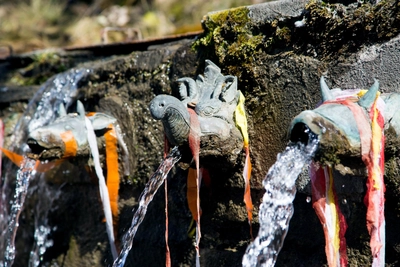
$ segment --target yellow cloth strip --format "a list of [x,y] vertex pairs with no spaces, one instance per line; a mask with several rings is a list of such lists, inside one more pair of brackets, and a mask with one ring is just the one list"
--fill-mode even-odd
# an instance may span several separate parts
[[327,187],[326,186],[327,203],[331,219],[330,225],[332,229],[329,229],[330,240],[329,241],[333,249],[332,254],[332,259],[331,259],[336,266],[339,266],[339,262],[340,258],[339,255],[340,241],[339,232],[340,228],[338,215],[337,213],[337,209],[335,201],[334,186],[334,182],[332,168],[326,166],[328,174],[329,175],[325,175],[325,179],[329,179],[326,181]]
[[239,91],[240,95],[239,97],[239,101],[235,111],[235,122],[238,129],[240,130],[244,140],[244,147],[247,147],[249,143],[247,120],[245,110],[245,104],[244,106],[245,99],[244,95]]
[[251,172],[252,168],[250,160],[249,140],[248,131],[247,120],[246,115],[244,101],[245,103],[245,98],[243,94],[239,90],[239,99],[238,104],[235,111],[235,122],[237,127],[240,131],[243,137],[244,147],[246,154],[245,167],[244,165],[243,175],[245,186],[244,200],[246,207],[248,215],[248,220],[250,227],[250,233],[252,236],[252,231],[251,227],[253,207],[250,190],[250,184]]
[[379,162],[381,146],[381,141],[383,137],[382,132],[382,128],[379,126],[378,121],[378,114],[379,112],[377,108],[374,108],[373,112],[373,116],[371,125],[372,131],[372,143],[373,165],[373,171],[372,176],[373,182],[373,186],[375,190],[380,190],[381,186],[382,187],[380,178],[381,174],[380,166]]

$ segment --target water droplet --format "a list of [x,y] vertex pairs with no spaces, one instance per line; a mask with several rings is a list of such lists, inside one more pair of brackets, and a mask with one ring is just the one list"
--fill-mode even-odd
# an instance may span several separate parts
[[342,199],[342,204],[347,204],[347,200],[346,199]]
[[306,197],[306,202],[309,203],[311,202],[311,197],[309,196]]

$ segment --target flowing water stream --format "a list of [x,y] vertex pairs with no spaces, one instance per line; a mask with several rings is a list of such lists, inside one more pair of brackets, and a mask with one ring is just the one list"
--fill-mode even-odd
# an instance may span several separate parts
[[282,247],[289,226],[289,222],[293,214],[293,202],[296,192],[295,182],[302,169],[305,164],[310,163],[318,145],[318,140],[316,136],[310,132],[308,135],[308,144],[296,143],[291,144],[281,153],[277,157],[277,161],[269,170],[263,182],[263,185],[266,191],[263,197],[263,200],[259,210],[259,217],[260,227],[258,235],[252,243],[248,247],[242,261],[242,266],[247,267],[263,266],[267,267],[274,266],[279,252]]
[[12,265],[14,261],[15,257],[15,240],[16,234],[18,227],[18,221],[25,199],[28,189],[29,183],[31,179],[36,173],[35,168],[36,161],[31,159],[25,158],[17,174],[16,185],[13,203],[12,204],[9,217],[9,222],[7,230],[5,234],[6,240],[6,247],[4,261],[4,266],[7,267]]
[[[17,124],[12,135],[11,146],[7,149],[20,154],[25,154],[29,149],[27,144],[25,143],[27,134],[37,128],[46,125],[54,120],[58,114],[58,107],[62,103],[68,107],[75,101],[78,96],[78,82],[84,77],[90,73],[90,69],[71,69],[71,70],[58,74],[44,83],[32,99],[31,99],[25,112]],[[11,266],[15,256],[15,248],[13,244],[18,227],[18,218],[19,214],[23,208],[23,201],[26,195],[27,186],[29,185],[29,180],[42,178],[33,171],[25,173],[16,169],[9,160],[4,168],[6,170],[0,182],[0,266]],[[15,178],[17,172],[17,179],[25,179],[23,186],[18,184]],[[37,225],[35,231],[40,231],[42,225]],[[35,238],[43,238],[43,234],[35,235]],[[35,243],[41,243],[41,240],[35,240]],[[22,203],[18,203],[19,197],[22,201]],[[21,187],[26,186],[26,189]]]
[[39,266],[45,252],[47,248],[51,247],[53,244],[53,240],[49,239],[48,236],[52,230],[56,228],[51,228],[48,223],[48,215],[51,210],[54,209],[53,202],[58,199],[61,194],[61,189],[64,184],[60,185],[54,184],[50,185],[46,182],[43,173],[42,175],[30,183],[29,188],[28,195],[35,195],[37,200],[34,209],[34,225],[35,229],[34,236],[34,242],[30,253],[29,262],[29,267],[35,267]]
[[123,238],[122,244],[122,249],[117,259],[113,262],[113,267],[123,267],[125,263],[128,254],[132,246],[133,240],[138,228],[142,222],[146,214],[148,205],[152,200],[160,186],[162,185],[172,167],[178,162],[181,157],[180,152],[176,146],[172,150],[162,162],[159,167],[149,180],[139,198],[139,206],[134,215],[133,216],[131,225],[129,229]]

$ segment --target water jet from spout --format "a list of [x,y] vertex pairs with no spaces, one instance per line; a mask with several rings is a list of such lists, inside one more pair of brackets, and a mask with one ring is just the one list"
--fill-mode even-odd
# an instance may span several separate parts
[[168,155],[162,162],[159,167],[149,180],[139,198],[139,206],[134,215],[133,216],[131,225],[128,231],[124,236],[123,241],[122,240],[123,245],[122,249],[117,259],[113,262],[113,267],[123,267],[125,263],[128,254],[132,246],[133,240],[138,228],[142,222],[146,214],[148,205],[152,200],[160,186],[162,185],[172,167],[178,162],[181,157],[180,150],[179,152],[178,147],[174,147]]
[[290,220],[293,214],[293,202],[296,192],[295,182],[304,165],[310,162],[318,146],[318,140],[316,135],[304,127],[299,141],[306,141],[307,143],[298,142],[289,144],[284,151],[278,155],[276,163],[269,169],[268,173],[263,182],[263,185],[266,190],[260,207],[259,214],[260,229],[257,237],[248,247],[242,261],[243,267],[266,266],[264,267],[274,266],[278,255],[282,246],[288,230]]

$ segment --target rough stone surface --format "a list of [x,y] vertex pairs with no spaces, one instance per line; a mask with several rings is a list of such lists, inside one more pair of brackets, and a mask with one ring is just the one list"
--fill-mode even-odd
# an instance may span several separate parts
[[[183,77],[195,77],[204,70],[204,59],[208,58],[218,65],[224,74],[238,76],[238,87],[245,95],[249,126],[252,168],[252,195],[255,207],[253,229],[256,235],[258,206],[263,195],[262,180],[288,141],[287,131],[292,118],[303,110],[312,109],[319,101],[319,77],[325,75],[329,86],[342,88],[369,87],[373,78],[379,79],[383,92],[399,92],[398,61],[400,56],[399,21],[399,1],[381,1],[377,5],[354,3],[347,5],[309,1],[301,12],[289,13],[283,9],[267,20],[253,18],[258,6],[211,13],[204,18],[205,33],[194,40],[189,40],[152,47],[146,51],[85,63],[94,71],[79,84],[79,98],[84,104],[87,111],[107,112],[118,119],[130,152],[131,174],[121,182],[119,207],[121,212],[118,231],[120,239],[129,226],[141,190],[162,159],[163,149],[163,125],[151,117],[147,104],[160,93],[177,96],[178,85],[176,79]],[[95,177],[84,170],[86,162],[71,162],[44,175],[49,187],[58,185],[60,196],[54,200],[49,216],[49,224],[54,227],[50,235],[55,244],[44,255],[43,266],[109,266],[111,259]],[[202,266],[241,266],[241,258],[250,241],[249,228],[243,200],[244,184],[241,175],[245,155],[241,152],[233,165],[228,149],[222,152],[228,160],[215,162],[211,159],[204,162],[211,176],[211,186],[201,188],[202,223],[202,238],[200,246]],[[326,266],[322,228],[308,199],[310,195],[308,179],[303,174],[298,182],[299,191],[294,202],[295,210],[284,245],[278,257],[277,266]],[[170,221],[169,226],[172,266],[193,266],[195,254],[190,230],[192,218],[186,203],[186,179],[189,157],[173,170],[168,179]],[[349,226],[346,236],[350,266],[369,266],[371,260],[363,199],[365,187],[363,177],[339,177],[335,183],[341,194],[341,206]],[[164,228],[164,195],[161,189],[149,207],[148,213],[135,238],[126,266],[163,266],[165,257]],[[400,159],[397,144],[391,143],[386,152],[386,266],[398,266],[400,257],[399,203]],[[16,266],[25,266],[29,256],[29,245],[33,240],[34,216],[30,209],[25,209],[17,238],[18,245]],[[23,105],[20,101],[0,105],[2,119],[10,122]],[[34,206],[36,193],[32,191],[28,198],[28,207]],[[304,27],[296,27],[294,23],[304,19]],[[280,5],[272,2],[274,11]],[[261,8],[269,9],[268,3]]]

